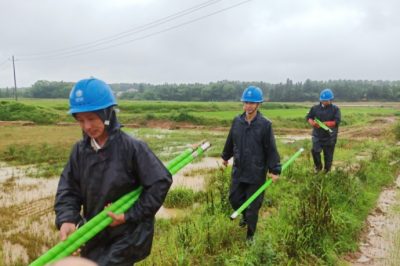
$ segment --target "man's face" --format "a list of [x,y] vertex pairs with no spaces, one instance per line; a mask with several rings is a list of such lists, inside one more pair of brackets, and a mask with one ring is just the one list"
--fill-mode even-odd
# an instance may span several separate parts
[[327,106],[331,104],[331,101],[321,101],[321,104],[326,107]]
[[77,113],[75,117],[83,131],[90,137],[96,139],[97,139],[102,136],[105,132],[105,126],[103,122],[99,117],[98,115],[92,112],[85,112],[81,113]]
[[243,104],[243,108],[244,112],[246,112],[247,115],[251,115],[255,112],[257,111],[259,104],[259,103],[248,102],[244,102]]

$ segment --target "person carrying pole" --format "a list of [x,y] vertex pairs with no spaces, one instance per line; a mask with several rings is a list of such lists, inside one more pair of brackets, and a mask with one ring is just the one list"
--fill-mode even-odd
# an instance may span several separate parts
[[[312,135],[312,150],[311,150],[316,174],[324,168],[325,173],[331,170],[333,160],[333,156],[338,134],[338,130],[341,119],[341,113],[339,107],[333,104],[334,95],[331,89],[327,88],[320,92],[320,103],[311,107],[311,108],[306,116],[306,119],[313,128]],[[323,151],[324,161],[324,167],[322,166],[321,155],[322,150]]]
[[169,172],[144,142],[133,138],[122,131],[116,116],[115,107],[117,103],[110,87],[104,82],[98,79],[91,78],[78,81],[72,89],[69,97],[70,105],[69,113],[77,120],[83,132],[83,139],[75,144],[70,155],[69,160],[62,173],[58,185],[55,202],[56,224],[60,231],[60,240],[65,240],[77,227],[81,223],[92,218],[102,211],[109,203],[114,202],[127,193],[132,191],[141,186],[143,190],[137,202],[123,214],[107,213],[114,220],[108,227],[86,243],[81,249],[81,256],[96,262],[99,266],[108,265],[130,266],[150,255],[154,231],[154,221],[156,212],[161,206],[172,183],[172,178]]
[[[254,194],[261,185],[265,183],[267,173],[270,172],[270,176],[274,182],[277,180],[281,170],[280,157],[276,146],[275,139],[272,127],[272,123],[261,114],[258,109],[263,100],[263,94],[260,88],[253,86],[249,86],[244,91],[241,100],[243,103],[243,113],[234,118],[221,156],[223,161],[224,166],[228,166],[228,160],[233,156],[232,176],[229,199],[231,205],[234,209],[238,209],[250,196]],[[243,215],[239,225],[244,228],[247,224],[247,240],[252,241],[255,233],[258,219],[258,214],[264,198],[264,193],[262,193],[243,211]]]

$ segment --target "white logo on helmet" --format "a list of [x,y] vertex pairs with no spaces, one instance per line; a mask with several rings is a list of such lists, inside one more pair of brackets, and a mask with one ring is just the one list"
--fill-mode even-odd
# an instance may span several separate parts
[[75,93],[75,102],[83,102],[84,100],[83,96],[82,98],[83,94],[83,91],[81,90],[77,90]]

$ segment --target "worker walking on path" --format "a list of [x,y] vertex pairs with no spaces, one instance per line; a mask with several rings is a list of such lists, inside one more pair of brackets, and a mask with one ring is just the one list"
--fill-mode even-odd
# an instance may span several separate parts
[[[263,100],[263,95],[260,88],[254,86],[250,86],[244,90],[241,100],[243,104],[244,113],[234,118],[221,156],[223,161],[223,165],[227,166],[229,158],[233,157],[232,178],[230,189],[229,201],[234,209],[238,209],[266,180],[266,176],[269,170],[273,181],[277,180],[281,170],[280,157],[276,146],[274,134],[272,128],[272,123],[261,114],[258,109]],[[256,230],[259,210],[263,202],[264,194],[260,194],[249,206],[243,213],[243,216],[239,226],[247,226],[247,240],[252,240]]]
[[[341,113],[339,107],[331,103],[333,102],[334,96],[333,92],[328,88],[325,89],[320,92],[320,103],[313,106],[307,114],[306,119],[313,128],[312,135],[312,152],[311,150],[315,168],[315,172],[320,172],[323,168],[326,173],[331,170],[333,160],[333,156],[338,134],[338,130],[341,119]],[[318,122],[320,121],[329,128],[323,129]],[[321,154],[322,150],[324,157],[324,168],[321,159]]]
[[172,183],[171,175],[160,160],[152,152],[145,143],[133,138],[122,131],[116,116],[115,107],[117,103],[110,87],[102,81],[94,78],[77,81],[70,94],[70,112],[78,122],[83,132],[83,139],[74,145],[69,160],[62,173],[59,182],[55,201],[56,225],[60,230],[60,240],[65,240],[67,236],[76,230],[78,224],[90,219],[100,213],[109,204],[114,202],[127,193],[132,191],[141,186],[143,190],[137,202],[124,214],[107,213],[113,220],[109,227],[87,242],[81,250],[81,256],[96,262],[100,266],[107,265],[130,266],[150,255],[154,231],[154,218],[157,211],[161,206]]

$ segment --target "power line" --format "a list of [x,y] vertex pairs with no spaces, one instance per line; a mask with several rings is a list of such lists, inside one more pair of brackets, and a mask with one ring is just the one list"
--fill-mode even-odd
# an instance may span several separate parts
[[[217,14],[221,13],[239,6],[251,1],[253,0],[246,0],[227,7],[213,12],[203,16],[172,26],[162,30],[145,35],[144,36],[129,40],[115,44],[96,49],[87,51],[75,52],[72,51],[70,52],[58,55],[48,56],[46,58],[32,59],[30,60],[44,60],[53,59],[53,60],[76,56],[81,55],[88,54],[104,50],[109,49],[120,46],[137,41],[149,38],[150,37],[166,32],[173,30],[198,21]],[[27,61],[30,59],[24,59],[23,61]]]
[[[55,57],[63,55],[70,53],[80,52],[81,50],[85,50],[89,49],[121,39],[125,38],[138,33],[146,31],[150,29],[182,17],[222,1],[223,0],[210,0],[212,1],[207,1],[200,4],[178,12],[168,16],[158,19],[154,21],[131,29],[120,33],[89,42],[80,44],[67,48],[58,49],[51,51],[29,55],[22,55],[18,57],[25,61],[30,59],[24,57]],[[34,60],[35,58],[31,59]]]

